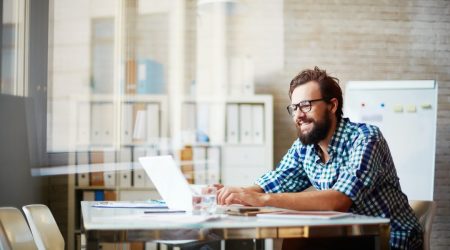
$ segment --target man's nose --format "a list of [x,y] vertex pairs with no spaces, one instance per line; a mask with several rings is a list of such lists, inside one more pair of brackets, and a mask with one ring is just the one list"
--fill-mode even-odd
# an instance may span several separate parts
[[301,111],[302,110],[298,109],[294,111],[294,117],[293,115],[294,120],[299,120],[297,119],[302,118],[306,116],[306,113]]
[[294,116],[291,118],[293,118],[295,122],[302,118],[304,118],[306,114],[299,109],[298,109],[294,111]]

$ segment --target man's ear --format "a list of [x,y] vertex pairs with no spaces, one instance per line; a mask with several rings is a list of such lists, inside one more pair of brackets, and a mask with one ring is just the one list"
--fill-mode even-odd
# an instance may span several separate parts
[[337,98],[332,98],[332,100],[331,98],[329,102],[330,106],[330,111],[334,114],[335,114],[338,107],[338,102]]

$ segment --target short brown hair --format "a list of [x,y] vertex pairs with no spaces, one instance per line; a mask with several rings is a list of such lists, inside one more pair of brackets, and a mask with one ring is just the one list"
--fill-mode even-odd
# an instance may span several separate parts
[[336,98],[338,101],[338,106],[336,112],[336,117],[338,122],[340,121],[343,115],[343,110],[342,112],[343,104],[343,100],[342,91],[339,85],[339,79],[328,75],[325,70],[321,70],[319,67],[315,66],[313,70],[309,69],[302,70],[296,77],[294,77],[290,83],[289,94],[289,98],[292,99],[292,94],[295,88],[308,82],[313,81],[318,83],[323,98],[328,102],[333,98]]

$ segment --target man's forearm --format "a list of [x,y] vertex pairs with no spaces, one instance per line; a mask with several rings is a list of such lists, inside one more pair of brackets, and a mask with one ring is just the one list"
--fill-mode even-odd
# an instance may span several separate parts
[[261,187],[257,185],[253,185],[253,186],[244,187],[245,190],[248,191],[254,192],[263,193],[264,191]]
[[270,206],[283,208],[297,210],[311,210],[332,211],[336,211],[347,212],[352,204],[352,200],[345,195],[337,191],[333,190],[323,190],[321,191],[316,191],[293,193],[286,193],[266,194],[263,198],[265,206]]

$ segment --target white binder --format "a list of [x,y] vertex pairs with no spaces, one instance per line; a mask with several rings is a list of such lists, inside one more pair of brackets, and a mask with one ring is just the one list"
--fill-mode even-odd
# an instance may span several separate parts
[[94,145],[110,145],[113,143],[114,129],[114,122],[113,103],[96,103],[92,105],[92,113],[91,122],[92,120],[91,140]]
[[160,135],[160,122],[159,105],[155,103],[152,103],[147,105],[147,141],[150,143],[154,143],[158,142]]
[[252,143],[253,142],[252,137],[252,105],[248,104],[243,104],[239,106],[239,111],[240,135],[240,142],[246,144]]
[[206,183],[208,184],[212,184],[219,183],[220,179],[220,148],[218,147],[209,147],[207,150],[207,176]]
[[147,149],[144,147],[134,147],[133,152],[133,175],[134,187],[145,187],[146,179],[148,178],[139,162],[139,158],[147,156]]
[[139,141],[146,140],[147,136],[147,111],[145,110],[137,110],[136,113],[136,117],[134,122],[133,135],[133,139],[137,141]]
[[193,151],[194,171],[194,183],[197,184],[206,184],[206,173],[207,175],[206,166],[206,148],[202,147],[193,147]]
[[103,156],[104,154],[104,164],[105,168],[104,173],[104,186],[107,187],[115,187],[116,185],[116,179],[115,162],[115,151],[113,150],[105,150]]
[[252,105],[252,135],[253,143],[257,144],[261,144],[264,143],[264,106],[259,104],[255,105]]
[[[76,161],[77,161],[77,165],[83,165],[81,166],[77,166],[77,169],[79,169],[83,168],[84,171],[87,166],[87,165],[89,162],[89,153],[87,152],[77,152]],[[83,187],[89,186],[89,172],[84,172],[82,173],[78,173],[77,176],[78,186]]]
[[94,103],[92,104],[91,125],[91,141],[93,145],[100,145],[103,143],[102,140],[102,130],[103,132],[102,125],[102,118],[103,120],[102,113],[102,105],[98,103]]
[[132,166],[131,159],[131,148],[121,148],[119,151],[118,158],[118,162],[122,163],[122,164],[126,163],[130,164],[128,165],[129,169],[119,171],[119,186],[122,187],[131,187],[131,170]]
[[182,129],[184,130],[188,130],[193,131],[191,130],[196,130],[196,105],[193,103],[184,103],[183,106],[183,111],[182,115],[183,119]]
[[102,145],[112,145],[114,140],[114,108],[112,103],[104,103],[106,104],[101,104],[101,114],[102,122],[101,120],[102,128],[102,134],[101,139]]
[[146,176],[145,172],[140,165],[136,164],[135,166],[134,164],[133,175],[134,187],[145,187],[146,180]]
[[186,145],[191,145],[195,143],[196,141],[196,109],[196,105],[193,103],[184,103],[182,107],[182,128],[181,126],[182,132],[182,143]]
[[122,144],[131,144],[132,142],[133,128],[133,105],[130,103],[126,103],[123,105],[122,118],[122,129],[121,133],[122,139]]
[[237,143],[239,142],[238,138],[239,134],[239,118],[238,105],[236,104],[228,104],[227,107],[226,119],[226,123],[227,127],[226,128],[227,142],[230,143]]
[[91,121],[90,102],[79,102],[77,108],[77,145],[80,146],[88,146],[90,143],[90,133]]

